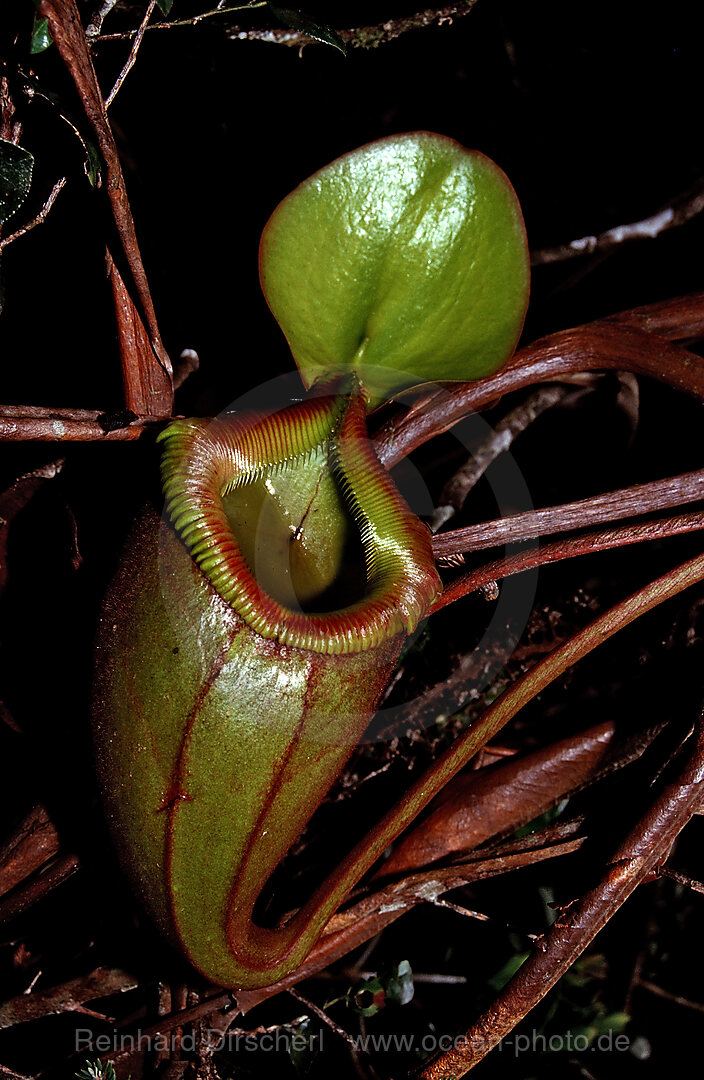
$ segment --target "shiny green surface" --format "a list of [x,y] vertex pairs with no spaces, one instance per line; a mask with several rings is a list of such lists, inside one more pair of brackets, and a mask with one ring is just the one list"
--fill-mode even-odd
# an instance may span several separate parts
[[284,332],[306,384],[352,368],[380,401],[403,386],[430,380],[468,380],[493,372],[510,356],[521,330],[528,298],[529,269],[524,226],[515,193],[502,171],[486,157],[442,136],[422,132],[385,138],[345,155],[304,182],[276,208],[262,236],[259,274],[268,303]]
[[400,650],[401,636],[371,652],[332,657],[279,646],[253,632],[216,593],[170,528],[153,515],[143,522],[126,550],[124,566],[108,597],[101,625],[95,711],[95,744],[105,801],[124,867],[153,918],[209,980],[232,987],[265,985],[305,956],[320,928],[297,932],[294,953],[280,947],[273,967],[266,949],[254,950],[248,937],[252,908],[262,886],[323,797],[361,735]]

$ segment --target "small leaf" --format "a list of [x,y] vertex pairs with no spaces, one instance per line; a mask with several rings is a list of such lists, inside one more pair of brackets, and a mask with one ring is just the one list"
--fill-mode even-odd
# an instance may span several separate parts
[[24,202],[29,192],[31,182],[34,158],[27,150],[8,141],[0,139],[0,225],[8,220],[19,208]]
[[270,2],[268,6],[273,15],[288,28],[295,30],[318,42],[329,45],[346,55],[347,47],[345,43],[332,28],[299,10],[281,7]]
[[260,270],[264,295],[287,338],[306,386],[339,372],[354,370],[368,390],[381,401],[404,387],[430,380],[468,380],[493,372],[510,357],[520,333],[527,304],[529,272],[525,233],[518,200],[504,173],[488,158],[440,135],[419,132],[384,138],[345,155],[304,182],[276,208],[262,236]]
[[283,1030],[287,1032],[289,1037],[285,1043],[289,1059],[297,1075],[304,1076],[310,1071],[313,1061],[318,1051],[319,1040],[317,1036],[314,1024],[310,1018],[306,1018],[302,1023],[295,1025],[285,1025]]
[[172,8],[174,0],[156,0],[157,6],[163,15],[166,16],[169,14]]
[[386,982],[386,1002],[401,1005],[408,1004],[414,997],[414,987],[412,970],[409,961],[403,960],[392,970]]
[[49,48],[53,43],[49,28],[48,19],[35,14],[30,43],[30,54],[33,55],[39,54]]

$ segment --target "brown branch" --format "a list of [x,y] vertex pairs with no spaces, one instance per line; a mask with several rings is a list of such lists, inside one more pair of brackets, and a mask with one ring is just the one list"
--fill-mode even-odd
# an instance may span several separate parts
[[[431,438],[447,431],[471,412],[479,411],[506,394],[532,384],[553,381],[578,372],[622,369],[657,379],[704,401],[704,360],[654,333],[647,333],[633,326],[603,321],[560,332],[539,340],[519,351],[509,363],[493,375],[477,381],[432,389],[421,394],[402,417],[391,418],[374,437],[376,452],[387,467],[391,467]],[[648,318],[645,308],[639,316],[627,312],[630,321]],[[704,324],[704,294],[697,306]],[[661,318],[666,319],[666,309],[661,309]]]
[[147,8],[135,35],[133,41],[128,58],[115,83],[112,89],[105,100],[105,110],[109,108],[123,84],[135,62],[147,25],[156,5],[156,0],[149,0]]
[[[672,869],[666,865],[658,868],[657,872],[659,876],[666,877],[700,894],[704,894],[704,883]],[[701,814],[701,806],[697,812]]]
[[419,1075],[425,1080],[439,1080],[448,1076],[461,1077],[487,1055],[548,992],[589,945],[606,923],[640,884],[667,855],[676,837],[694,814],[704,795],[704,713],[699,720],[689,753],[678,776],[663,789],[612,855],[606,876],[580,900],[562,913],[540,943],[536,952],[528,959],[491,1006],[467,1032],[460,1045],[435,1058],[421,1069]]
[[531,252],[531,265],[537,266],[566,261],[596,252],[608,252],[623,244],[642,239],[652,239],[671,229],[684,225],[704,210],[704,190],[699,189],[694,194],[684,198],[679,198],[650,217],[639,221],[615,226],[598,235],[584,236],[569,243]]
[[53,206],[56,199],[66,183],[66,177],[62,177],[55,184],[42,208],[32,220],[22,226],[5,238],[0,239],[0,251],[19,238],[25,235],[33,229],[45,221]]
[[8,892],[59,852],[59,840],[57,832],[44,807],[36,805],[0,849],[0,896]]
[[699,1013],[704,1013],[704,1005],[681,996],[667,991],[655,984],[647,980],[639,979],[636,985],[659,997]]
[[[100,423],[97,417],[102,417],[107,414],[96,413],[95,417],[89,416],[80,419],[64,416],[60,410],[52,410],[50,414],[45,416],[10,416],[0,414],[0,442],[4,441],[77,442],[102,441],[132,441],[142,437],[145,433],[158,431],[166,421],[154,417],[139,416],[125,424],[112,429]],[[65,410],[69,412],[77,412],[80,410]]]
[[614,323],[624,326],[630,326],[677,341],[696,340],[704,337],[704,293],[697,293],[671,299],[627,310],[604,318],[601,322],[607,325]]
[[0,923],[6,922],[20,914],[74,874],[79,868],[79,861],[76,855],[70,854],[59,858],[36,876],[25,883],[19,885],[0,900]]
[[563,532],[671,508],[704,499],[704,469],[699,469],[679,476],[637,485],[555,507],[529,511],[436,535],[433,539],[433,551],[436,557],[443,557],[461,552],[476,551],[512,542],[519,542],[558,532]]
[[19,995],[0,1006],[0,1030],[49,1015],[74,1011],[85,1012],[83,1003],[115,993],[132,989],[138,985],[138,979],[118,969],[98,968],[89,974],[78,977],[58,986]]
[[[171,412],[173,403],[172,372],[170,361],[161,340],[146,274],[142,261],[115,140],[109,123],[75,0],[41,0],[40,14],[48,19],[52,37],[63,60],[70,71],[87,117],[95,133],[106,167],[107,191],[125,259],[130,271],[141,313],[147,327],[151,352],[123,355],[126,403],[128,409],[145,416],[168,416]],[[122,329],[126,317],[129,324],[132,313],[126,303],[117,303],[116,314],[123,349],[125,338]]]
[[[347,46],[371,49],[392,41],[411,31],[448,24],[470,13],[478,0],[457,0],[438,8],[430,8],[411,16],[388,20],[384,23],[362,27],[336,30],[338,36]],[[283,28],[249,28],[238,26],[229,26],[226,31],[228,37],[233,40],[259,41],[299,48],[314,43],[310,37],[297,31]],[[147,30],[168,30],[177,27],[194,26],[211,17],[226,15],[241,10],[246,6],[264,6],[260,5],[239,5],[231,7],[216,8],[189,18],[153,23]],[[105,34],[93,39],[97,43],[132,39],[138,31],[131,30],[126,32]]]
[[511,446],[514,440],[523,432],[545,411],[558,403],[569,393],[571,388],[556,385],[541,387],[524,402],[511,411],[498,423],[488,439],[472,453],[467,461],[446,483],[438,500],[438,504],[427,524],[435,533],[461,509],[470,492],[492,463]]
[[562,560],[613,548],[687,533],[704,529],[704,511],[622,527],[618,529],[593,532],[552,542],[537,548],[531,548],[503,559],[498,559],[466,573],[449,584],[432,607],[431,613],[491,583],[522,572]]

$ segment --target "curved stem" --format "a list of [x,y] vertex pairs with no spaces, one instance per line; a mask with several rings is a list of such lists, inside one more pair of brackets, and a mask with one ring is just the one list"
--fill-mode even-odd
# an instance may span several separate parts
[[704,359],[657,335],[634,327],[603,321],[564,331],[539,340],[518,352],[509,364],[493,375],[479,381],[429,390],[418,398],[403,416],[389,420],[375,436],[377,454],[388,469],[434,436],[444,433],[465,416],[486,407],[505,394],[535,383],[558,380],[565,375],[598,370],[626,370],[657,379],[704,401]]
[[326,923],[350,890],[397,836],[428,804],[453,776],[530,701],[570,667],[599,645],[639,617],[704,578],[704,555],[699,555],[650,583],[602,615],[551,653],[508,689],[434,764],[410,789],[398,805],[382,818],[370,834],[351,851],[332,875],[288,923],[276,929],[264,929],[248,921],[246,926],[237,925],[243,952],[266,957],[272,980],[301,963],[323,930]]

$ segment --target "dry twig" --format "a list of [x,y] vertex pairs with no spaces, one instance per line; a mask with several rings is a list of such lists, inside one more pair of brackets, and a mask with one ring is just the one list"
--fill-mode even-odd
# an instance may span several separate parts
[[566,261],[595,252],[606,253],[625,243],[643,239],[653,239],[670,229],[684,225],[704,210],[704,191],[700,188],[694,194],[676,200],[653,215],[643,220],[615,226],[598,235],[586,235],[569,243],[531,252],[531,265],[537,266]]
[[637,485],[555,507],[530,511],[440,534],[433,538],[433,551],[437,558],[461,552],[475,551],[528,540],[553,533],[571,531],[586,527],[671,508],[704,499],[704,468],[679,476]]
[[4,248],[26,234],[46,220],[54,204],[56,199],[66,183],[66,177],[61,177],[54,185],[45,203],[35,217],[30,221],[5,238],[0,238],[0,251]]

